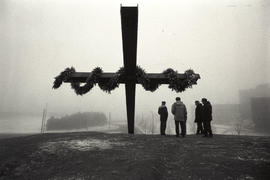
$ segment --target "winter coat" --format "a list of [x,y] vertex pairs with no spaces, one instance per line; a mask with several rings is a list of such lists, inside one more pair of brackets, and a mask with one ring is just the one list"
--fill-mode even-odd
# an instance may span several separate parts
[[203,108],[202,104],[198,104],[196,107],[195,112],[195,121],[193,122],[202,122],[203,120],[202,121],[203,117]]
[[158,114],[160,115],[160,120],[162,121],[166,121],[168,117],[168,113],[167,108],[165,105],[161,105],[158,110]]
[[212,119],[212,107],[210,102],[208,100],[203,106],[202,111],[203,109],[203,121],[206,122],[210,122]]
[[187,112],[186,107],[184,103],[180,101],[175,102],[172,106],[172,107],[171,111],[174,116],[174,120],[177,121],[186,121],[187,119]]

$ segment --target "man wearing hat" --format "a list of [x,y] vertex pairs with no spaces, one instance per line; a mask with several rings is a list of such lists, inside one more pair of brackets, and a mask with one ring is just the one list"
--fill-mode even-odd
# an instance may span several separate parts
[[162,101],[162,103],[158,110],[158,114],[160,115],[160,133],[161,135],[165,135],[166,128],[166,124],[168,116],[168,110],[167,112],[166,102],[164,101]]

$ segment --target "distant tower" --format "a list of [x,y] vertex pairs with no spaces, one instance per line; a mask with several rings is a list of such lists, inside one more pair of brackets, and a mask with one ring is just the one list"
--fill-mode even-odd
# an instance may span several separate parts
[[41,127],[41,133],[44,133],[46,129],[46,125],[45,127],[46,123],[46,119],[47,111],[47,103],[46,106],[43,110],[42,122]]

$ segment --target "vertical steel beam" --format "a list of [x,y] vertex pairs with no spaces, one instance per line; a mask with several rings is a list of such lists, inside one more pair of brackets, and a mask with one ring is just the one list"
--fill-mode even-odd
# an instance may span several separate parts
[[126,79],[125,87],[126,93],[126,101],[128,128],[128,133],[130,134],[134,134],[134,125],[135,105],[135,101],[136,81],[135,83],[136,75],[136,69],[137,47],[137,40],[138,18],[138,7],[121,7],[121,16],[122,32],[123,54],[124,64]]

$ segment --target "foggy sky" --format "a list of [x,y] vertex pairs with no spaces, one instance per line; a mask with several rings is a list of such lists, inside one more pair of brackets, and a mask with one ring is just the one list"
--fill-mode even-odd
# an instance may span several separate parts
[[136,113],[156,111],[162,100],[166,100],[169,107],[175,100],[175,96],[180,96],[189,109],[195,100],[204,97],[208,98],[213,104],[239,103],[238,97],[239,89],[254,88],[257,84],[270,83],[269,47],[270,35],[269,25],[270,19],[270,3],[266,0],[225,0],[219,1],[211,0],[197,1],[193,0],[171,1],[160,0],[144,1],[106,1],[60,0],[56,1],[42,0],[35,1],[17,0],[1,0],[0,5],[0,101],[0,111],[41,112],[47,102],[49,112],[59,112],[68,114],[79,111],[94,111],[111,112],[116,116],[126,118],[124,85],[108,94],[95,87],[87,94],[83,96],[77,96],[71,89],[69,84],[64,84],[57,90],[52,89],[54,77],[67,67],[74,66],[77,71],[89,71],[98,66],[106,72],[116,72],[123,64],[120,16],[120,4],[127,5],[139,5],[137,64],[144,68],[148,72],[159,73],[170,67],[181,73],[190,68],[202,76],[196,85],[182,93],[172,92],[165,84],[153,93],[145,91],[141,85],[137,85],[136,94]]

